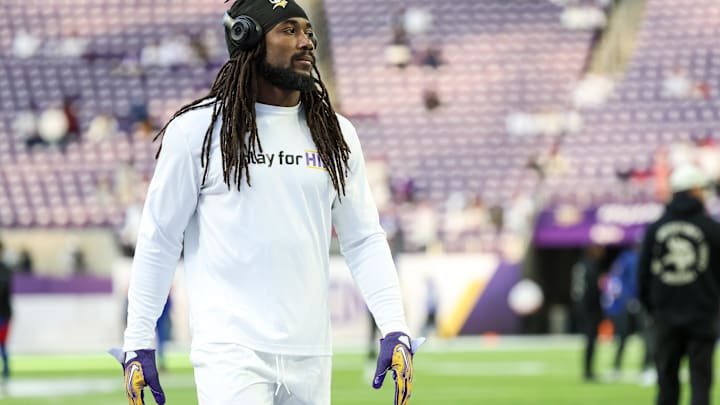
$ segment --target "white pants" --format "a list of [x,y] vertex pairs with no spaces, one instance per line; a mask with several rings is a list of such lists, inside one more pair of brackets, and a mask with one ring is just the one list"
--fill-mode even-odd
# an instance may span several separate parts
[[330,401],[332,360],[330,356],[301,356],[279,355],[254,351],[243,346],[232,344],[214,344],[192,349],[190,359],[193,365],[199,405],[329,405]]

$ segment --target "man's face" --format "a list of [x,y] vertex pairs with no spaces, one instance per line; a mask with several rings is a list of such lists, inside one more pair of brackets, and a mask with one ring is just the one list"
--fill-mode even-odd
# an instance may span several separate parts
[[312,73],[315,62],[312,27],[308,20],[301,18],[292,18],[277,25],[266,34],[266,57],[259,65],[259,74],[275,86],[283,89],[292,90],[308,91],[313,89],[315,84]]

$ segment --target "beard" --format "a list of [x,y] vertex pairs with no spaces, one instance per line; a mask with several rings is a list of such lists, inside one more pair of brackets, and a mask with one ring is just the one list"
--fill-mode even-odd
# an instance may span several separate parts
[[299,73],[291,68],[285,68],[273,66],[265,60],[258,63],[258,74],[262,77],[267,80],[273,85],[279,88],[287,90],[297,90],[303,92],[312,91],[315,87],[315,80],[313,76],[309,74],[307,75]]

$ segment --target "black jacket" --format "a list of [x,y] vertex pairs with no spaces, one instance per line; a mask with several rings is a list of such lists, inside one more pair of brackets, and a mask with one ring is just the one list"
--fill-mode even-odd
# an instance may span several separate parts
[[9,319],[12,315],[11,299],[12,279],[12,273],[9,267],[0,260],[0,319]]
[[571,297],[575,304],[577,309],[581,312],[581,316],[599,320],[602,318],[601,295],[598,283],[600,270],[598,261],[585,256],[572,268],[571,287]]
[[718,310],[720,306],[720,224],[705,213],[703,203],[684,192],[675,194],[660,219],[648,227],[641,249],[638,266],[638,291],[640,300],[657,321],[676,326],[688,327],[693,333],[706,334],[717,334]]

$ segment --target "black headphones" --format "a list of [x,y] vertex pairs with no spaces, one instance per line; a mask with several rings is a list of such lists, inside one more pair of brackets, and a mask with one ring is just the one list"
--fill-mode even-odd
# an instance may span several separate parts
[[254,48],[259,42],[263,35],[262,27],[251,17],[246,15],[241,15],[235,18],[232,17],[226,12],[223,17],[223,24],[225,28],[226,36],[234,43],[232,44],[243,50],[248,50]]
[[[246,15],[241,15],[235,18],[232,17],[226,12],[223,17],[223,24],[225,28],[226,36],[234,45],[244,51],[254,48],[259,42],[263,35],[263,30],[259,23],[251,17]],[[318,45],[317,37],[314,34],[311,39],[314,49],[317,49]]]

